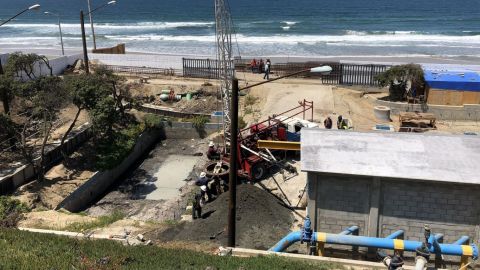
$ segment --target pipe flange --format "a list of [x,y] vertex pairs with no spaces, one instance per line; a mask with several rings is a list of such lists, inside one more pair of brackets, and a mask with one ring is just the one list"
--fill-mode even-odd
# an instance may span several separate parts
[[430,255],[430,251],[426,245],[424,244],[421,245],[421,246],[416,249],[416,254],[417,256],[421,256],[428,260]]

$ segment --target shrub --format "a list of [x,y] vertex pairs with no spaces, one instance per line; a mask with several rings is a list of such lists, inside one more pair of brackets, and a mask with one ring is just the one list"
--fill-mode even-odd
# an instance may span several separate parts
[[22,214],[29,211],[28,207],[24,204],[18,200],[12,198],[8,196],[0,196],[0,227],[15,227],[22,217]]
[[136,143],[136,140],[145,129],[145,123],[141,123],[139,124],[130,124],[124,129],[120,131],[115,131],[109,138],[101,139],[98,143],[97,150],[97,160],[96,165],[97,169],[104,170],[112,169],[121,163],[130,153],[133,149]]
[[144,122],[147,129],[163,128],[164,122],[167,122],[169,126],[171,126],[171,122],[168,118],[152,114],[146,114],[143,119]]
[[209,122],[209,117],[203,115],[199,115],[192,118],[192,125],[195,129],[199,130],[204,129],[205,125],[205,124]]
[[392,67],[386,71],[376,76],[375,79],[379,82],[382,87],[389,86],[389,95],[392,100],[404,100],[407,95],[411,95],[411,93],[407,93],[407,84],[410,80],[412,89],[416,89],[417,93],[423,93],[425,88],[424,72],[420,65],[416,64],[407,64],[403,65],[397,65]]

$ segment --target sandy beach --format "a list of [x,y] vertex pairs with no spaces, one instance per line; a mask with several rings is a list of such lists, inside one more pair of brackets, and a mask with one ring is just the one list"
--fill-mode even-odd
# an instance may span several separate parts
[[[401,56],[359,56],[331,56],[327,57],[323,56],[284,56],[274,55],[248,56],[244,55],[242,59],[261,58],[265,59],[269,58],[273,63],[300,62],[316,61],[321,62],[336,62],[366,64],[380,64],[391,65],[405,63],[414,63],[430,65],[434,64],[445,65],[458,65],[467,66],[480,71],[480,67],[475,67],[480,61],[480,57],[468,56],[456,57],[444,56],[425,56],[421,55]],[[119,65],[145,67],[165,68],[182,69],[182,58],[206,58],[215,59],[216,55],[200,55],[157,53],[134,52],[128,51],[128,42],[126,45],[127,54],[123,55],[97,54],[92,54],[90,50],[89,57],[90,60],[97,60],[104,64],[111,65]],[[33,48],[26,46],[5,46],[0,46],[0,54],[20,51],[45,55],[51,59],[62,56],[60,48]],[[77,48],[69,47],[64,49],[66,55],[82,54],[82,48]]]

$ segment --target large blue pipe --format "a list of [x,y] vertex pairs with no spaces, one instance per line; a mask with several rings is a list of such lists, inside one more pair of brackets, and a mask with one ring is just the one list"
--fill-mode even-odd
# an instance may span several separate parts
[[[360,236],[333,234],[314,232],[312,237],[313,242],[322,242],[327,244],[331,244],[355,246],[369,247],[373,248],[388,249],[392,250],[397,249],[414,252],[423,244],[419,241],[403,240]],[[458,256],[467,255],[463,252],[469,253],[471,250],[471,255],[474,259],[478,258],[478,249],[476,245],[438,244],[441,250],[441,254],[448,255],[454,255]],[[282,252],[292,244],[301,240],[302,234],[300,231],[289,233],[286,237],[285,237],[273,247],[269,250],[276,252]],[[430,252],[435,253],[434,245],[429,245]]]
[[385,238],[390,239],[397,239],[401,237],[403,238],[404,232],[403,230],[398,230],[393,233],[385,237]]
[[469,242],[469,238],[470,240],[469,236],[462,236],[462,237],[453,243],[451,244],[458,245],[463,245]]
[[302,232],[300,231],[294,231],[296,232],[291,232],[271,248],[268,250],[276,252],[281,252],[283,251],[296,242],[301,241],[302,237]]
[[357,226],[352,226],[348,228],[340,233],[341,235],[345,235],[358,234],[359,227]]

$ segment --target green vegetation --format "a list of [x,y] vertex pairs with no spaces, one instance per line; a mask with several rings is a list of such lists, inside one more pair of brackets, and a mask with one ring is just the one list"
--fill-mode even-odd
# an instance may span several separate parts
[[116,211],[115,211],[111,214],[106,216],[102,216],[98,217],[96,221],[88,222],[78,222],[72,223],[66,226],[66,227],[62,229],[66,231],[81,232],[88,231],[92,229],[97,228],[105,227],[115,222],[124,218],[125,216],[122,212]]
[[210,118],[206,116],[202,115],[199,115],[192,118],[192,125],[198,133],[200,137],[201,138],[205,138],[207,134],[207,133],[205,130],[205,125],[209,122]]
[[[38,174],[38,180],[42,180],[45,168],[49,164],[44,164],[45,148],[58,119],[60,110],[71,104],[75,105],[76,111],[74,118],[63,135],[60,144],[63,145],[74,127],[82,111],[87,112],[92,124],[93,137],[92,141],[97,151],[95,156],[96,168],[100,170],[110,169],[118,165],[132,150],[140,134],[147,129],[160,128],[163,123],[163,118],[150,115],[146,116],[144,121],[138,122],[132,114],[127,114],[125,104],[135,106],[136,102],[131,98],[129,85],[125,83],[125,78],[116,75],[111,71],[99,65],[92,74],[73,75],[62,77],[52,75],[52,70],[46,57],[33,54],[13,53],[5,64],[5,74],[0,74],[0,100],[3,104],[5,114],[0,115],[0,137],[12,139],[3,141],[9,146],[20,145],[21,152],[25,160],[34,166]],[[14,119],[7,113],[11,110],[10,105],[14,99],[18,99],[20,107],[15,108],[15,114],[21,113],[23,117]],[[37,65],[45,66],[51,71],[47,77],[38,73]],[[31,137],[32,129],[41,135],[41,140],[26,139]],[[40,162],[34,162],[39,148],[35,144],[40,144]],[[62,152],[64,158],[68,164],[68,153]]]
[[103,170],[111,169],[119,164],[130,154],[134,147],[139,136],[146,130],[162,128],[166,119],[160,116],[148,114],[144,116],[143,122],[137,123],[132,122],[126,125],[120,130],[113,130],[111,135],[100,138],[97,142],[96,168]]
[[0,269],[199,269],[203,270],[210,266],[214,269],[337,269],[344,269],[337,265],[321,263],[310,263],[273,256],[245,258],[215,256],[187,250],[161,248],[153,246],[126,246],[110,240],[77,240],[64,237],[45,234],[40,234],[10,229],[0,229]]
[[138,124],[131,124],[124,128],[123,130],[115,131],[107,138],[101,138],[97,143],[96,163],[96,167],[101,170],[106,170],[114,168],[118,165],[128,156],[135,146],[137,139],[140,135],[145,129],[145,124],[142,123]]
[[[258,105],[259,98],[250,94],[247,94],[244,99],[243,108],[243,114],[244,116],[251,115],[251,118],[252,116],[254,122],[258,122],[260,118],[261,114],[261,111]],[[240,127],[240,122],[239,125]]]
[[[389,86],[389,96],[391,100],[396,101],[401,101],[405,100],[407,96],[412,96],[413,92],[412,90],[415,89],[417,95],[422,94],[424,91],[426,83],[425,83],[423,70],[420,65],[416,64],[406,64],[402,65],[397,65],[392,67],[383,73],[378,75],[375,79],[379,81],[380,85],[383,87]],[[410,84],[410,87],[407,85]]]
[[209,122],[209,117],[203,115],[199,115],[192,118],[192,125],[195,129],[199,130],[204,129],[205,125]]
[[15,227],[17,223],[21,218],[23,213],[30,211],[27,206],[19,201],[8,196],[0,196],[0,227]]
[[244,129],[247,125],[247,124],[242,116],[239,116],[238,119],[238,126],[240,129]]
[[145,124],[146,128],[162,128],[165,122],[170,126],[172,125],[172,124],[171,120],[163,116],[161,116],[153,114],[146,114],[143,119],[143,120]]

